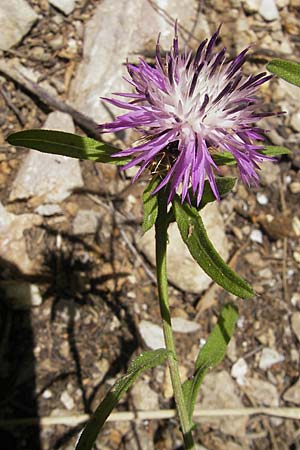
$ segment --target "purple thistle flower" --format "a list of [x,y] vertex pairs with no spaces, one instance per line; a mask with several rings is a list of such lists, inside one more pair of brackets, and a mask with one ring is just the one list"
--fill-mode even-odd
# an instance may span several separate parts
[[255,95],[260,85],[272,78],[264,72],[257,75],[242,76],[241,68],[246,58],[247,48],[230,62],[226,62],[225,49],[213,54],[220,27],[209,41],[205,40],[199,46],[194,56],[190,50],[179,54],[178,45],[177,26],[175,26],[175,35],[171,49],[163,63],[158,38],[155,67],[150,66],[142,58],[137,66],[126,64],[130,79],[126,79],[135,89],[136,93],[116,93],[114,94],[132,100],[128,103],[121,100],[104,98],[104,100],[118,107],[128,109],[128,113],[118,116],[113,122],[100,125],[101,132],[117,132],[125,129],[132,128],[142,132],[142,138],[139,144],[116,153],[116,157],[133,156],[132,160],[122,168],[127,169],[135,165],[141,165],[134,179],[135,181],[146,168],[160,167],[161,181],[153,194],[168,184],[170,202],[180,187],[182,200],[189,199],[188,190],[190,185],[199,205],[202,196],[205,179],[207,179],[216,198],[219,199],[214,173],[218,168],[213,159],[213,152],[230,152],[235,158],[242,180],[249,185],[251,183],[257,184],[259,163],[268,158],[261,153],[263,146],[256,143],[264,140],[263,130],[252,123],[271,113],[255,112],[261,108],[261,102]]

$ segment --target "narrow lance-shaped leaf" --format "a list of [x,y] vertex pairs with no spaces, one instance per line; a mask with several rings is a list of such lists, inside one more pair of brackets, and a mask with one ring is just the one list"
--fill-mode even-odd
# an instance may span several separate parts
[[262,151],[264,155],[274,157],[283,155],[287,154],[291,154],[291,151],[287,148],[283,146],[280,146],[266,145],[264,150]]
[[195,363],[195,368],[193,378],[188,380],[183,384],[183,388],[187,410],[189,415],[189,419],[192,420],[195,405],[201,384],[207,372],[218,365],[222,361],[225,356],[228,344],[234,332],[238,316],[237,308],[231,304],[227,304],[222,309],[217,323],[208,338],[206,343],[199,352],[197,359]]
[[153,195],[152,193],[158,185],[160,181],[159,177],[155,178],[153,177],[147,186],[144,191],[143,196],[144,215],[142,227],[144,233],[151,229],[155,222],[157,217],[158,211],[158,206],[157,195]]
[[126,375],[117,381],[108,393],[96,410],[87,424],[81,435],[76,447],[76,450],[91,450],[96,440],[98,434],[113,409],[117,404],[122,395],[126,392],[140,374],[144,371],[152,368],[164,363],[168,356],[168,351],[165,349],[157,349],[157,350],[145,352],[136,358],[131,364]]
[[197,210],[186,203],[182,204],[178,196],[176,196],[173,201],[173,205],[175,217],[181,236],[193,257],[204,271],[218,284],[228,291],[242,298],[249,298],[253,296],[254,292],[250,285],[236,274],[224,261],[217,252],[209,239],[201,218]]
[[58,131],[35,129],[18,132],[10,135],[9,135],[7,140],[11,145],[24,147],[37,150],[45,153],[56,154],[81,159],[85,159],[105,163],[110,163],[119,165],[123,165],[129,158],[112,157],[113,154],[119,151],[119,150],[106,143],[97,141],[91,138],[80,136],[75,134]]
[[280,59],[272,59],[267,65],[267,69],[272,73],[283,79],[288,82],[297,86],[300,86],[300,64],[296,62],[288,61]]
[[[281,146],[266,145],[260,150],[260,154],[273,157],[280,156],[286,154],[290,154],[291,152],[287,147]],[[212,155],[214,161],[218,166],[225,165],[231,166],[236,165],[236,160],[233,155],[229,152],[225,151],[226,152],[219,152]]]

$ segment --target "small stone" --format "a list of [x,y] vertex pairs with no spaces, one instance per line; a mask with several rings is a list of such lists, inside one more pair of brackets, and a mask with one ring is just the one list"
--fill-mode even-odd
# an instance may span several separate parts
[[245,384],[245,377],[248,371],[248,366],[246,362],[243,358],[239,358],[236,362],[237,363],[233,364],[231,371],[231,376],[236,379],[237,383],[242,386]]
[[298,111],[292,115],[290,123],[291,127],[297,132],[300,132],[300,110]]
[[198,323],[191,321],[185,319],[181,317],[174,317],[172,320],[172,327],[174,332],[183,333],[192,333],[197,331],[200,329],[200,325]]
[[66,15],[67,15],[71,14],[75,7],[75,0],[49,0],[49,3],[53,6],[55,7]]
[[64,405],[67,410],[71,410],[74,408],[75,404],[73,399],[67,391],[65,391],[61,394],[60,399],[61,403]]
[[246,13],[251,14],[258,12],[260,3],[260,0],[243,0],[243,6]]
[[230,341],[227,347],[227,356],[230,360],[231,362],[235,362],[237,359],[237,349],[236,340],[234,336],[230,339]]
[[144,320],[142,320],[139,325],[139,331],[146,344],[150,349],[154,350],[160,348],[165,348],[164,337],[162,328],[157,325],[152,323],[152,322]]
[[5,0],[0,0],[0,26],[1,30],[0,37],[0,50],[7,50],[19,42],[28,32],[38,17],[34,10],[31,8],[25,0],[10,0],[9,3]]
[[267,205],[269,201],[267,196],[265,194],[261,193],[257,193],[257,194],[256,198],[258,203],[261,205]]
[[48,216],[52,216],[57,214],[61,214],[63,213],[61,208],[59,205],[55,204],[45,204],[38,206],[35,210],[35,212],[40,215],[48,217]]
[[263,243],[263,232],[262,234],[261,230],[255,229],[251,231],[250,236],[251,241],[261,244]]
[[49,41],[49,43],[50,47],[55,51],[60,50],[64,45],[64,39],[62,35],[58,35]]
[[259,13],[265,20],[269,22],[272,21],[277,20],[280,18],[278,10],[276,5],[275,0],[262,0],[260,4]]
[[36,46],[31,49],[31,56],[35,59],[39,61],[47,61],[48,57],[46,53],[44,48],[40,46]]
[[39,288],[38,286],[30,283],[24,282],[12,282],[4,285],[5,294],[10,306],[15,309],[27,309],[36,306],[40,306],[42,303],[42,299]]
[[279,396],[276,387],[272,384],[268,382],[257,379],[251,378],[247,378],[247,380],[244,388],[246,393],[250,395],[258,405],[273,406],[279,406]]
[[284,394],[283,397],[284,400],[290,402],[300,405],[300,378],[299,378],[296,383],[289,388]]
[[293,251],[293,256],[294,260],[298,263],[300,263],[300,252],[296,251],[294,253]]
[[98,230],[101,214],[96,212],[92,210],[79,210],[75,218],[74,217],[73,228],[73,233],[77,235],[80,234],[93,234]]
[[293,230],[298,238],[300,235],[300,221],[298,217],[296,216],[294,216],[292,220],[292,226]]
[[33,227],[42,224],[42,218],[36,214],[25,214],[17,215],[7,212],[3,205],[0,202],[0,258],[15,266],[21,272],[25,274],[34,274],[39,268],[39,261],[36,259],[30,259],[27,253],[26,242],[24,238],[24,234],[25,230],[29,230],[35,228]]
[[267,370],[268,369],[273,365],[281,362],[284,361],[284,356],[280,354],[275,350],[271,348],[263,348],[259,363],[259,368],[263,370]]
[[159,399],[158,394],[154,391],[143,381],[139,380],[140,381],[136,382],[131,390],[131,393],[134,405],[137,410],[149,411],[150,410],[159,410]]
[[49,389],[47,389],[43,392],[42,397],[45,399],[49,399],[53,397],[52,391]]
[[291,193],[296,194],[300,193],[300,182],[291,182],[289,186],[289,188],[291,192]]
[[298,340],[300,343],[300,312],[296,312],[292,314],[291,321],[291,325],[292,329]]

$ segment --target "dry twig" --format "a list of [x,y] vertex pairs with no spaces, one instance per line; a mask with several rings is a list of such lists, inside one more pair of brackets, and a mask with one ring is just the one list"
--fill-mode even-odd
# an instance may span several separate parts
[[[244,408],[238,408],[208,409],[196,408],[194,414],[194,418],[209,421],[210,418],[226,417],[230,416],[235,417],[240,416],[263,415],[273,417],[279,417],[287,419],[300,420],[300,408],[260,407],[246,407]],[[86,413],[81,415],[76,415],[53,417],[39,417],[7,420],[0,420],[0,427],[8,427],[22,425],[30,426],[35,424],[41,426],[49,426],[60,425],[75,426],[88,421],[92,417]],[[127,412],[116,412],[111,414],[107,420],[111,422],[118,421],[133,421],[156,420],[169,419],[175,417],[177,413],[175,409],[164,409],[162,410]]]
[[48,92],[36,83],[22,75],[17,69],[17,68],[3,60],[0,60],[0,72],[2,74],[16,83],[23,89],[39,99],[43,104],[48,106],[51,110],[58,110],[70,114],[76,123],[90,136],[94,138],[99,138],[99,133],[97,129],[98,124],[93,121],[92,119],[81,113],[74,108]]

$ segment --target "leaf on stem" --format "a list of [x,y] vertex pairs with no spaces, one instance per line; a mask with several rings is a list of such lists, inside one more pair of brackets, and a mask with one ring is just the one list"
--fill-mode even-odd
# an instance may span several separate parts
[[173,207],[176,221],[182,238],[193,257],[204,271],[218,284],[228,291],[242,298],[249,298],[253,296],[254,292],[250,285],[236,274],[224,261],[217,252],[209,239],[202,220],[197,210],[186,203],[182,204],[178,196],[173,199]]
[[296,62],[289,61],[280,59],[272,59],[267,65],[267,69],[272,73],[283,79],[288,82],[297,86],[300,86],[300,64]]
[[263,151],[261,152],[265,155],[273,157],[274,155],[274,157],[292,153],[289,149],[283,146],[280,146],[266,145]]
[[128,158],[113,157],[111,156],[119,150],[108,144],[94,140],[94,139],[66,132],[37,129],[32,129],[14,133],[8,136],[7,141],[12,145],[38,150],[45,153],[56,154],[81,159],[85,159],[103,163],[110,163],[118,165],[124,165]]
[[206,343],[199,352],[197,359],[195,363],[195,368],[193,378],[188,380],[183,384],[183,388],[185,399],[190,421],[192,421],[193,412],[201,384],[207,372],[218,365],[222,361],[225,356],[228,344],[234,332],[238,316],[237,308],[231,304],[227,304],[222,309],[217,323],[208,338]]
[[158,204],[157,195],[151,194],[158,185],[160,181],[159,177],[155,178],[153,177],[145,189],[143,195],[144,216],[143,220],[142,229],[144,233],[151,229],[155,223],[158,213]]
[[118,402],[121,397],[129,388],[143,371],[153,368],[165,362],[169,353],[166,349],[157,349],[157,350],[145,352],[137,357],[131,364],[126,375],[119,379],[114,385],[100,404],[85,427],[76,446],[76,450],[91,450],[96,440],[98,434],[111,412]]

